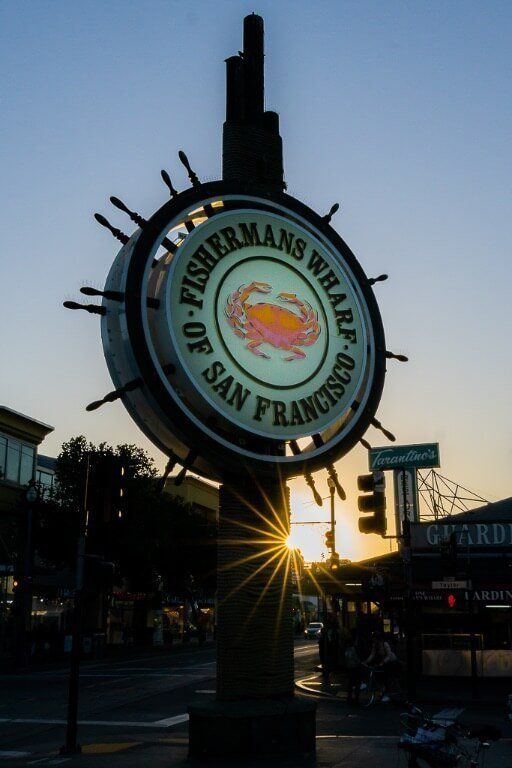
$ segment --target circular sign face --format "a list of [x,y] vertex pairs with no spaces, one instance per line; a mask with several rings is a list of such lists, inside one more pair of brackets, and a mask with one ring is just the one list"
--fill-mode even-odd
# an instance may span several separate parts
[[107,296],[124,295],[124,304],[106,297],[102,330],[105,353],[111,374],[134,420],[157,445],[201,473],[217,479],[243,462],[257,472],[274,471],[278,464],[283,477],[317,469],[347,452],[363,436],[375,413],[384,383],[385,345],[380,317],[370,284],[352,252],[328,224],[307,207],[285,194],[270,197],[245,194],[220,181],[187,191],[165,205],[124,245],[107,279]]
[[365,369],[367,340],[363,307],[349,272],[311,232],[281,216],[248,208],[243,211],[229,211],[216,216],[188,236],[173,260],[165,286],[165,325],[175,344],[180,361],[198,395],[204,402],[204,412],[212,408],[235,425],[265,438],[293,439],[326,429],[352,404]]

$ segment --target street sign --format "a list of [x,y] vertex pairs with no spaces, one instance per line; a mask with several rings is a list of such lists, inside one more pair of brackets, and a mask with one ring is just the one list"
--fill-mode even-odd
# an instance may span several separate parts
[[393,471],[394,487],[396,529],[399,535],[402,530],[402,524],[405,518],[411,522],[417,522],[419,519],[419,507],[416,469],[397,469]]
[[388,470],[402,468],[423,468],[440,467],[439,444],[435,443],[433,444],[418,444],[402,446],[391,446],[372,448],[368,451],[369,465],[370,471],[379,470]]

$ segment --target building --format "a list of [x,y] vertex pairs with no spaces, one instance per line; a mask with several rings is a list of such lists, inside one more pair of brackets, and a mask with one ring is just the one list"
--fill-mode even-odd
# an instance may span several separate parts
[[418,660],[424,675],[436,676],[487,677],[512,677],[512,497],[473,510],[434,521],[411,525],[411,572],[412,586],[411,597],[418,606],[417,619]]
[[192,475],[187,475],[180,486],[174,485],[174,477],[167,478],[164,491],[173,497],[181,499],[186,503],[192,505],[194,512],[203,516],[206,522],[218,524],[219,496],[219,487],[198,478]]
[[[215,620],[216,584],[211,582],[204,585],[192,585],[187,595],[169,593],[163,605],[163,626],[167,638],[177,634],[183,636],[188,627],[201,625],[202,630],[208,634],[214,634]],[[187,475],[181,485],[175,487],[173,478],[168,478],[165,487],[165,492],[191,506],[190,514],[199,516],[208,529],[216,533],[218,524],[219,504],[219,487],[192,475]],[[202,544],[198,542],[197,553],[200,557]],[[216,547],[216,534],[215,540],[210,543]]]
[[0,514],[11,513],[14,507],[19,500],[21,492],[31,481],[35,481],[39,446],[47,435],[53,431],[53,427],[28,416],[17,412],[5,406],[0,406]]
[[[315,579],[325,593],[335,599],[342,625],[347,628],[381,629],[394,635],[398,645],[407,639],[416,678],[449,677],[471,678],[475,684],[480,678],[506,678],[512,676],[512,497],[470,511],[430,521],[411,524],[411,546],[383,556],[342,566],[335,574],[319,568]],[[407,621],[407,612],[414,620]]]
[[180,552],[186,555],[191,563],[211,563],[203,577],[189,578],[188,565],[183,565],[183,571],[170,583],[161,583],[159,589],[152,593],[136,591],[115,586],[112,604],[107,621],[107,643],[112,644],[150,644],[157,645],[197,636],[199,630],[204,634],[213,634],[215,623],[215,556],[219,501],[219,491],[217,486],[189,474],[179,486],[175,486],[173,477],[166,478],[164,494],[188,506],[182,512],[193,521],[192,538],[186,537],[179,545]]
[[26,517],[24,513],[27,508],[25,495],[28,484],[36,481],[36,469],[38,465],[38,448],[46,436],[53,431],[53,427],[5,406],[0,406],[0,655],[7,653],[12,639],[12,626],[13,584],[15,569],[18,562],[20,544],[25,533]]
[[45,496],[54,489],[56,482],[56,478],[57,458],[46,456],[47,455],[37,454],[36,468],[35,481],[38,486],[40,495]]

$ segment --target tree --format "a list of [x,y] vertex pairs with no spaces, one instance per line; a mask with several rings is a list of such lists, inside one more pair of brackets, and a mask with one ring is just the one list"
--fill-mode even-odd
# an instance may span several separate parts
[[122,515],[105,518],[100,505],[95,505],[99,490],[89,486],[87,553],[104,558],[116,564],[116,582],[126,584],[130,591],[153,592],[156,581],[163,581],[164,590],[186,596],[191,580],[199,587],[214,588],[216,528],[203,522],[191,506],[167,494],[159,493],[156,468],[153,461],[145,451],[134,445],[122,444],[114,448],[105,443],[95,446],[82,435],[65,442],[57,461],[55,490],[51,496],[41,502],[36,546],[40,560],[49,567],[74,569],[80,511],[83,507],[88,464],[91,484],[96,476],[105,476],[100,470],[114,459],[123,464],[125,482]]

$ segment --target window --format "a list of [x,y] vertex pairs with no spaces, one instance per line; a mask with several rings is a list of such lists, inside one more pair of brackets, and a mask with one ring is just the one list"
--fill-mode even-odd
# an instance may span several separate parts
[[34,467],[35,451],[34,447],[24,444],[17,440],[0,435],[0,478],[21,485],[27,485],[34,476]]
[[4,478],[5,474],[5,468],[7,448],[7,442],[6,437],[0,436],[0,479]]
[[27,485],[33,477],[34,463],[34,449],[26,445],[22,445],[21,448],[20,475],[20,479],[19,481],[21,485]]
[[54,473],[38,469],[36,472],[36,482],[39,486],[39,489],[41,497],[48,495],[54,486],[55,481],[55,477]]
[[15,440],[9,439],[7,446],[6,478],[9,481],[17,483],[19,482],[19,471],[21,455],[21,443]]

